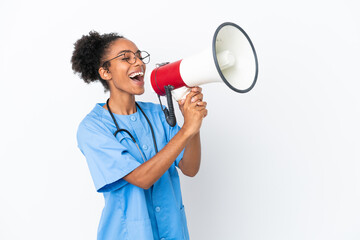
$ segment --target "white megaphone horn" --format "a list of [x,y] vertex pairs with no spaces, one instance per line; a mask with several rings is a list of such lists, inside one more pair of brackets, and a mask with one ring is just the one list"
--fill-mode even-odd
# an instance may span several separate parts
[[177,101],[184,97],[189,90],[189,88],[212,82],[223,82],[231,89],[236,92],[245,93],[251,90],[254,86],[256,82],[258,74],[258,62],[255,49],[249,37],[243,29],[234,23],[226,22],[218,26],[214,34],[211,47],[197,54],[172,63],[159,64],[152,72],[150,77],[153,90],[158,94],[160,101],[160,96],[167,96],[168,106],[169,110],[163,108],[167,121],[170,126],[175,126],[176,122],[172,101],[172,94]]

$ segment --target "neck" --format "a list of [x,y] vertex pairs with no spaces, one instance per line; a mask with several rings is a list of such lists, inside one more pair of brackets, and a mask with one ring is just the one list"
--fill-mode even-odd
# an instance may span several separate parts
[[[129,115],[134,113],[138,110],[136,110],[135,97],[134,95],[123,95],[110,93],[109,106],[112,112],[112,113],[122,115]],[[104,108],[108,109],[105,103]]]

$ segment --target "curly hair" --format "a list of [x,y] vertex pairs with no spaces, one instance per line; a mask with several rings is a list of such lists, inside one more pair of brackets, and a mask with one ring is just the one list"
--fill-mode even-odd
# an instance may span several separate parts
[[[102,60],[106,52],[113,41],[120,38],[125,38],[115,33],[110,33],[101,35],[95,31],[90,31],[88,35],[83,35],[80,39],[75,42],[73,54],[71,59],[72,67],[74,73],[78,73],[81,78],[87,83],[95,82],[95,81],[99,80],[105,88],[105,92],[109,90],[108,83],[99,76],[98,70],[101,66]],[[110,63],[103,67],[108,68]]]

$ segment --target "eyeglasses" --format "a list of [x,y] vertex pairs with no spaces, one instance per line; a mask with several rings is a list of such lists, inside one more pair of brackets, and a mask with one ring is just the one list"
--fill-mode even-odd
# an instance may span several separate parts
[[124,57],[120,60],[126,61],[130,64],[134,64],[135,63],[137,58],[138,58],[145,64],[149,63],[150,59],[150,55],[148,52],[144,51],[140,51],[140,50],[135,53],[129,50],[124,50],[126,51],[123,51],[117,56],[104,62],[102,66],[104,67],[105,65],[106,64],[112,60],[117,59],[115,58]]

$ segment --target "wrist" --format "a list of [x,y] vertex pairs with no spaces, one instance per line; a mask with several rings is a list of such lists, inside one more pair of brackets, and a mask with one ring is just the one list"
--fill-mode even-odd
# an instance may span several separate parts
[[197,133],[193,131],[185,125],[178,131],[181,131],[183,134],[187,139],[191,139],[193,136],[197,134]]

